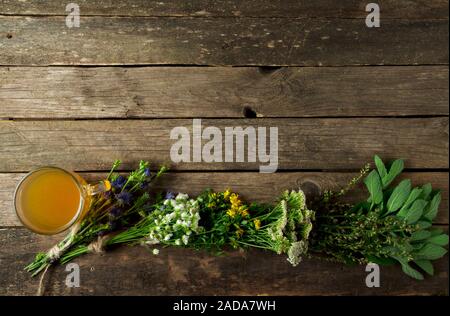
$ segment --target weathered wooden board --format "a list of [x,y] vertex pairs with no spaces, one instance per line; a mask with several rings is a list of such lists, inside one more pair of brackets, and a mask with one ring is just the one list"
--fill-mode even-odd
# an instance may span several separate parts
[[[86,255],[75,260],[80,265],[80,288],[67,288],[64,283],[68,274],[62,266],[49,270],[45,283],[45,295],[52,295],[285,295],[448,295],[448,255],[435,263],[435,275],[422,281],[416,281],[403,274],[398,266],[381,267],[381,288],[368,288],[365,284],[367,273],[362,265],[350,267],[317,259],[309,259],[294,268],[281,256],[271,253],[254,250],[247,252],[232,251],[220,257],[206,253],[186,249],[164,248],[157,257],[142,247],[121,247],[104,254]],[[0,295],[34,295],[37,291],[39,278],[32,278],[22,268],[33,259],[35,252],[50,248],[57,241],[57,237],[44,237],[33,234],[23,229],[0,229],[0,242],[3,246],[0,250],[0,264],[4,269],[0,276]]]
[[[193,162],[191,149],[191,162],[171,164],[170,151],[176,140],[170,140],[170,131],[176,127],[185,127],[192,132],[193,120],[183,119],[156,119],[152,120],[49,121],[0,121],[0,171],[26,171],[38,166],[47,165],[57,165],[78,171],[89,170],[108,170],[114,159],[122,159],[124,168],[132,169],[141,158],[159,164],[166,164],[177,170],[259,170],[260,166],[269,164],[260,162],[258,153],[255,162],[217,162],[211,163]],[[223,136],[225,127],[266,127],[268,136],[270,127],[278,127],[278,169],[358,169],[366,163],[372,161],[373,154],[380,154],[384,159],[401,158],[406,159],[408,168],[448,168],[448,117],[433,117],[429,118],[407,118],[293,119],[202,119],[202,128],[209,126],[219,127]],[[226,148],[222,139],[222,154]],[[246,141],[244,151],[249,150]]]
[[[356,174],[352,173],[320,172],[294,172],[270,174],[266,174],[243,172],[231,173],[191,172],[175,173],[171,172],[162,177],[152,187],[151,192],[155,193],[164,190],[171,190],[177,192],[185,192],[194,197],[205,189],[210,188],[217,191],[221,191],[230,188],[239,193],[247,202],[273,203],[280,193],[287,189],[293,189],[302,188],[310,200],[324,190],[330,189],[337,190],[345,186]],[[12,227],[21,225],[14,212],[13,203],[14,191],[16,186],[25,173],[10,173],[0,174],[0,213],[0,227]],[[442,190],[442,200],[439,213],[435,221],[438,224],[448,224],[449,210],[448,200],[449,196],[449,174],[445,172],[407,172],[401,178],[410,178],[415,186],[431,182],[434,188]],[[366,198],[366,191],[362,183],[348,195],[346,201],[356,202]],[[107,174],[101,173],[79,173],[89,182],[96,182]]]
[[249,108],[259,117],[373,116],[448,115],[449,111],[448,87],[450,74],[447,66],[428,66],[394,67],[308,67],[304,68],[290,67],[271,70],[254,67],[245,68],[187,67],[100,67],[90,68],[68,67],[0,67],[0,118],[128,118],[235,117],[244,117]]
[[[307,0],[234,0],[230,1],[210,0],[189,1],[179,0],[162,1],[144,0],[119,1],[109,0],[94,1],[85,0],[77,0],[82,15],[111,15],[134,16],[221,16],[282,17],[329,17],[352,18],[365,18],[367,14],[365,8],[368,2],[360,0],[342,0],[338,1],[318,0],[313,1]],[[448,1],[444,0],[384,0],[376,2],[381,6],[382,18],[448,18]],[[65,8],[68,1],[54,0],[47,1],[35,0],[3,0],[0,9],[0,14],[17,15],[66,15]]]
[[150,64],[244,65],[367,65],[448,64],[448,20],[412,20],[396,19],[383,21],[383,26],[379,28],[367,28],[364,19],[316,19],[304,18],[298,19],[272,18],[266,19],[244,18],[200,18],[82,17],[79,28],[67,28],[64,17],[28,17],[0,16],[0,65],[61,65]]

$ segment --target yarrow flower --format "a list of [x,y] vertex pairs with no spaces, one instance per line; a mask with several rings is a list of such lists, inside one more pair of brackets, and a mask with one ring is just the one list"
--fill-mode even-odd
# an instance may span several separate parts
[[299,241],[291,244],[290,248],[288,250],[288,256],[287,260],[294,266],[296,266],[300,263],[302,259],[302,255],[304,255],[307,251],[307,246],[304,241]]

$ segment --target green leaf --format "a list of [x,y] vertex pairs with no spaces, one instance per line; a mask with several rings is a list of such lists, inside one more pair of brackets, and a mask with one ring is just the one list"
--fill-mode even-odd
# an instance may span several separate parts
[[407,212],[405,219],[408,224],[412,224],[417,222],[421,217],[424,209],[427,204],[427,202],[419,199],[415,201]]
[[436,194],[435,194],[433,198],[424,212],[424,217],[429,220],[431,221],[436,217],[439,207],[439,205],[441,201],[441,194],[440,192]]
[[432,226],[432,223],[428,221],[424,220],[426,221],[418,221],[416,225],[420,228],[418,229],[426,229]]
[[422,186],[422,193],[420,197],[418,197],[427,201],[430,194],[432,191],[432,187],[430,183],[429,183]]
[[408,179],[401,181],[392,193],[387,203],[387,207],[388,211],[387,214],[397,211],[405,202],[410,194],[411,186],[411,181]]
[[447,252],[448,251],[444,248],[440,246],[432,244],[428,243],[430,244],[427,244],[417,252],[415,257],[421,259],[435,260],[440,258],[444,256]]
[[433,227],[429,230],[430,232],[432,237],[435,236],[439,235],[443,233],[443,230],[439,228]]
[[380,178],[378,173],[376,170],[372,170],[372,171],[364,180],[364,182],[370,194],[371,201],[376,204],[380,204],[382,202],[383,196]]
[[395,160],[392,164],[389,171],[387,175],[386,175],[382,178],[382,182],[383,188],[386,188],[402,171],[404,167],[404,163],[403,160],[398,159],[400,160]]
[[424,230],[419,230],[421,231],[414,232],[411,236],[410,240],[413,241],[417,241],[426,239],[430,237],[431,236],[431,232]]
[[420,260],[416,260],[413,262],[428,274],[432,276],[434,275],[434,269],[432,264],[431,261],[424,259],[418,259]]
[[423,280],[424,278],[422,274],[418,271],[411,267],[407,262],[401,261],[402,269],[404,273],[413,278],[419,280]]
[[416,188],[414,188],[409,195],[408,198],[398,213],[398,215],[403,217],[404,216],[406,215],[406,212],[411,205],[420,195],[422,191],[422,189]]
[[387,171],[385,166],[381,158],[377,155],[375,155],[374,158],[375,164],[377,168],[379,174],[381,178],[385,177],[387,175]]
[[449,236],[445,234],[441,234],[439,235],[430,237],[427,241],[430,243],[441,246],[446,246],[449,242]]
[[370,262],[375,263],[379,265],[392,265],[396,263],[396,260],[395,260],[391,258],[385,258],[373,256],[368,256],[367,259]]

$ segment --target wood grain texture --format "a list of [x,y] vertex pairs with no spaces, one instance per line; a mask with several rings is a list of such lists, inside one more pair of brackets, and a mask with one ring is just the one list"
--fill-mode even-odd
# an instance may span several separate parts
[[[352,18],[366,18],[365,8],[368,2],[360,0],[342,0],[338,1],[318,0],[313,1],[307,0],[230,0],[226,1],[214,0],[199,0],[195,1],[173,0],[169,1],[139,0],[118,1],[110,0],[91,1],[87,0],[77,0],[82,15],[111,15],[134,16],[205,16],[212,17],[216,16],[263,17],[329,17]],[[411,19],[422,18],[448,18],[448,0],[382,0],[377,2],[380,6],[382,13],[382,18],[407,18]],[[3,0],[0,9],[0,14],[19,15],[65,15],[66,1],[58,0],[41,1],[37,0],[27,0],[23,1],[11,0]]]
[[318,67],[269,69],[252,67],[247,68],[185,67],[101,67],[89,68],[67,67],[0,67],[0,118],[161,118],[194,117],[244,117],[246,108],[252,109],[258,117],[373,116],[449,115],[448,87],[450,74],[447,66],[386,67]]
[[302,66],[369,65],[448,64],[448,20],[410,20],[397,19],[383,21],[383,28],[367,28],[363,19],[290,19],[274,18],[266,19],[244,18],[172,18],[82,17],[79,28],[66,28],[65,17],[24,17],[0,16],[0,65],[52,65],[159,64],[234,65],[298,65]]
[[[217,162],[211,163],[193,162],[191,149],[191,162],[171,163],[170,150],[175,141],[170,139],[170,132],[175,127],[185,127],[192,132],[193,120],[183,119],[157,119],[155,120],[48,121],[0,121],[0,172],[25,171],[44,165],[57,165],[78,171],[89,170],[109,170],[111,163],[114,159],[122,159],[124,168],[132,169],[140,159],[149,160],[156,164],[170,165],[174,170],[259,170],[260,166],[268,163],[260,163],[257,154],[256,162]],[[448,168],[448,117],[435,118],[374,118],[340,119],[202,119],[202,128],[209,126],[218,127],[224,136],[225,127],[266,127],[267,131],[271,127],[278,127],[278,169],[358,169],[366,163],[372,161],[373,154],[378,154],[387,160],[400,157],[407,160],[407,168]],[[225,147],[223,139],[222,161]],[[247,153],[248,146],[246,141],[244,149]]]
[[[230,188],[238,193],[248,202],[273,203],[280,193],[287,189],[296,189],[300,187],[306,194],[310,201],[326,189],[337,190],[345,186],[356,174],[352,173],[320,172],[294,172],[270,174],[266,174],[243,172],[234,173],[190,172],[176,173],[170,172],[163,177],[150,189],[152,194],[167,190],[187,193],[191,196],[196,196],[206,189],[210,188],[217,191],[221,191]],[[435,224],[448,224],[449,210],[449,190],[448,186],[449,180],[449,174],[444,172],[407,172],[398,179],[408,178],[412,180],[413,185],[421,185],[430,182],[434,188],[442,190],[442,200],[439,213],[435,220]],[[17,227],[22,226],[15,214],[13,204],[14,191],[21,178],[26,174],[22,173],[0,174],[0,213],[0,227]],[[346,197],[345,201],[352,202],[358,202],[366,198],[366,190],[362,183]],[[79,174],[89,182],[93,183],[105,177],[104,173],[83,173]]]
[[[219,257],[207,253],[185,249],[163,248],[158,256],[153,255],[143,247],[121,247],[101,255],[95,254],[82,256],[74,261],[80,265],[80,288],[69,288],[65,286],[65,280],[68,274],[62,266],[49,270],[46,280],[45,295],[247,295],[432,295],[448,295],[448,255],[435,263],[435,275],[422,281],[416,281],[403,274],[398,266],[381,267],[381,288],[368,288],[365,284],[366,273],[363,266],[346,266],[317,259],[307,259],[294,269],[284,257],[271,253],[255,250],[247,252],[233,251]],[[57,237],[44,237],[33,234],[23,229],[0,229],[0,243],[5,246],[0,249],[0,263],[4,270],[0,275],[0,295],[35,295],[37,290],[38,278],[32,278],[22,268],[33,259],[34,252],[49,248],[57,241]]]

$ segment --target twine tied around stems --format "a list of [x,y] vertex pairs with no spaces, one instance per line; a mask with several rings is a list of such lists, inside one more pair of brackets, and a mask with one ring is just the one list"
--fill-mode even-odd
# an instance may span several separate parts
[[78,222],[71,228],[69,233],[67,237],[62,244],[58,244],[53,247],[47,252],[48,260],[47,265],[40,278],[37,294],[37,296],[43,296],[45,288],[44,283],[44,278],[51,264],[60,258],[64,251],[68,249],[71,245],[77,232],[79,231],[80,227],[80,223]]
[[108,236],[106,235],[102,236],[98,236],[97,240],[93,242],[90,243],[88,247],[88,252],[93,253],[99,253],[103,252],[105,244],[108,239]]

